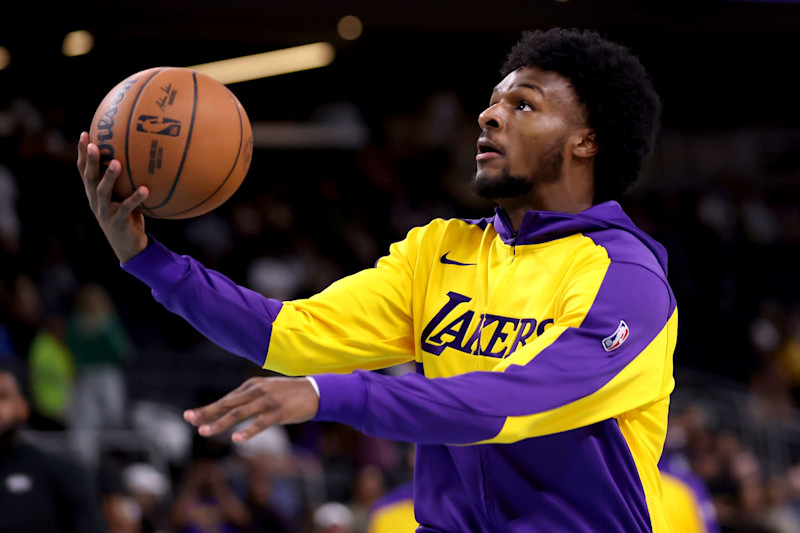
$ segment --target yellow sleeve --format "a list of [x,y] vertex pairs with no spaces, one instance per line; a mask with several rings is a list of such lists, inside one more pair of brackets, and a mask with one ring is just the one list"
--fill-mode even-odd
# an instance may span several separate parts
[[288,375],[302,375],[308,373],[346,373],[358,369],[375,370],[414,360],[414,331],[412,315],[412,288],[418,245],[425,228],[414,228],[405,239],[392,245],[389,254],[378,261],[375,267],[341,279],[311,298],[285,302],[272,325],[272,332],[264,368]]

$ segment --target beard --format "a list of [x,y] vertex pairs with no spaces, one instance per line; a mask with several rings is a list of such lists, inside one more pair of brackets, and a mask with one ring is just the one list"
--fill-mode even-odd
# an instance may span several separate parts
[[564,157],[563,147],[564,143],[559,141],[554,144],[550,151],[543,156],[538,167],[528,175],[512,174],[508,165],[503,168],[499,176],[491,177],[478,175],[477,170],[471,182],[471,188],[476,195],[484,199],[491,200],[520,197],[530,193],[536,185],[552,183],[558,180]]

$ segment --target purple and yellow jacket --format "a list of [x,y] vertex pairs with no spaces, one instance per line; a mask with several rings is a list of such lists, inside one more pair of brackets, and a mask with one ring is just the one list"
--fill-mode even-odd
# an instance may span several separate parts
[[[320,408],[315,420],[344,422],[372,436],[417,443],[414,482],[415,513],[420,532],[661,532],[671,530],[661,503],[661,482],[657,465],[665,439],[670,394],[674,387],[672,360],[677,334],[677,307],[667,278],[665,249],[635,226],[616,202],[605,202],[576,215],[528,211],[516,233],[502,209],[481,220],[440,219],[414,229],[372,268],[341,279],[310,299],[281,302],[242,287],[188,257],[176,255],[155,241],[122,267],[150,286],[155,299],[225,349],[285,375],[313,375],[320,389]],[[369,371],[415,360],[418,372],[395,377]]]

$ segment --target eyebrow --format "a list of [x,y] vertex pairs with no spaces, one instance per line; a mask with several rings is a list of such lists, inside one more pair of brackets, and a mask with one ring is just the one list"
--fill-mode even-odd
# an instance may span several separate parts
[[[544,90],[539,86],[535,84],[527,82],[522,82],[517,84],[514,88],[522,87],[537,91],[545,98]],[[499,85],[494,87],[493,94],[497,92],[499,88]]]
[[545,94],[543,90],[540,86],[530,83],[522,82],[517,85],[518,87],[522,87],[531,89],[539,92],[544,98]]

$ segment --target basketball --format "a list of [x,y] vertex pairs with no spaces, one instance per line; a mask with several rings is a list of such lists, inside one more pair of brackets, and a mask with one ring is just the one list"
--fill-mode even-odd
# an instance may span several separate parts
[[90,141],[98,145],[103,169],[113,158],[121,161],[122,169],[113,190],[118,199],[126,198],[143,184],[150,190],[149,198],[139,208],[146,215],[154,218],[177,219],[196,217],[217,208],[231,197],[241,185],[250,166],[253,148],[252,129],[244,108],[234,94],[226,87],[207,75],[190,69],[177,67],[158,67],[141,71],[121,81],[106,95],[95,112],[90,129]]

